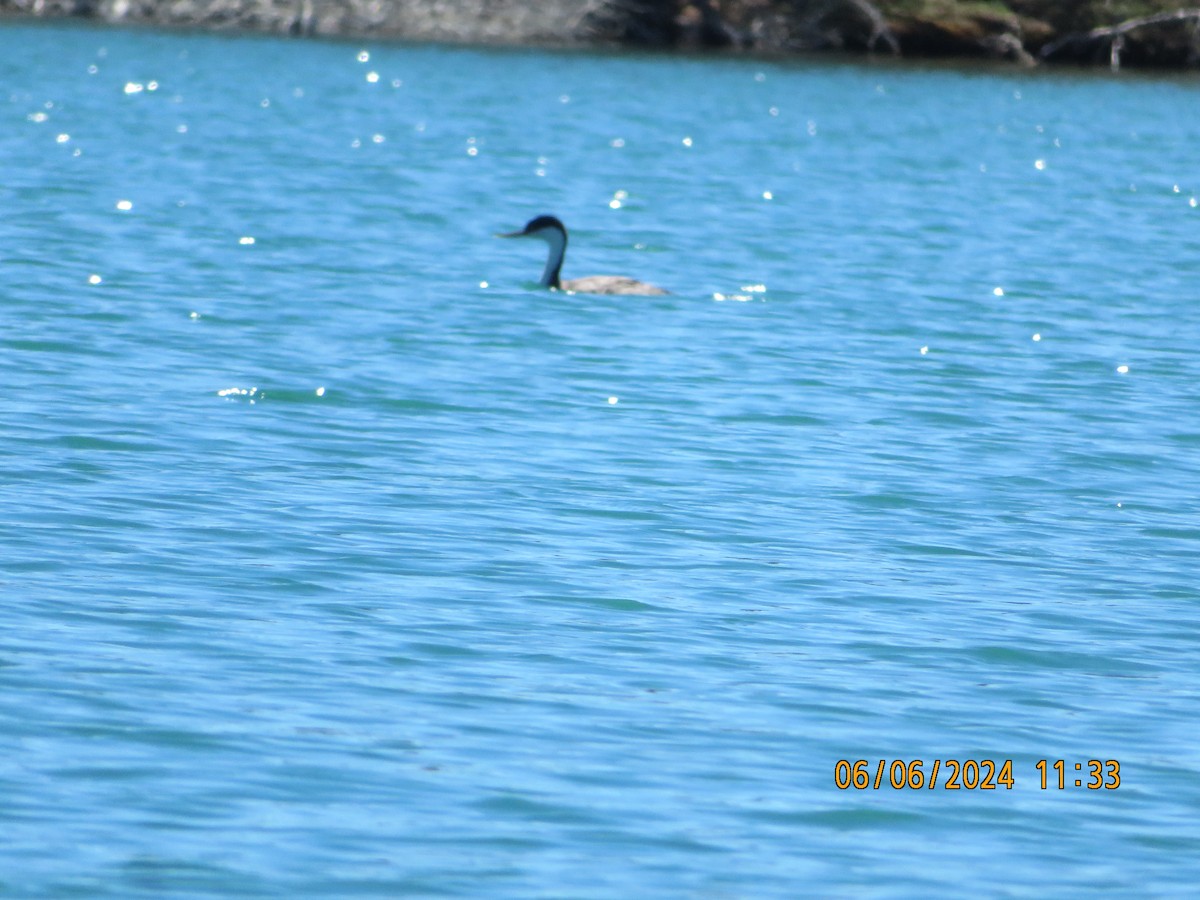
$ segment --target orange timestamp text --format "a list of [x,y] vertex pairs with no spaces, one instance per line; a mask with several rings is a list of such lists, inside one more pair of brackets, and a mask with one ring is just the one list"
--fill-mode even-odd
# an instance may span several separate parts
[[[1016,784],[1012,760],[972,759],[894,760],[881,759],[876,761],[839,759],[834,766],[834,784],[840,790],[896,789],[995,790],[1001,787],[1010,791]],[[1117,760],[1091,759],[1075,763],[1065,760],[1041,759],[1034,766],[1039,775],[1039,789],[1085,787],[1090,790],[1114,790],[1121,785],[1120,765]],[[1078,772],[1079,778],[1069,777]]]

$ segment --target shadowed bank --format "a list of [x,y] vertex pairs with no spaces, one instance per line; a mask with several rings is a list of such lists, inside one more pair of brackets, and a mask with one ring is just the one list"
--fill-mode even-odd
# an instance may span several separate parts
[[601,45],[776,54],[846,51],[911,57],[992,58],[1030,67],[1044,61],[1123,66],[1190,68],[1200,64],[1200,7],[1182,8],[1173,0],[1008,0],[1004,2],[959,2],[955,0],[603,0],[551,0],[532,4],[521,0],[0,0],[0,14],[13,16],[74,17],[113,23],[141,23],[174,27],[255,31],[302,36],[352,36],[478,44]]

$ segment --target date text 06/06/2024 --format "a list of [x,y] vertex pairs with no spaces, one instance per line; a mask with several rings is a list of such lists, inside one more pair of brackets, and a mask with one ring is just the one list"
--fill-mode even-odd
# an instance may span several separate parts
[[[923,759],[889,761],[881,758],[873,767],[869,760],[842,760],[837,761],[834,768],[834,782],[837,789],[876,790],[887,787],[898,789],[994,790],[1000,786],[1010,791],[1016,783],[1012,760],[934,759],[927,764]],[[1083,788],[1090,790],[1114,790],[1121,786],[1120,763],[1114,759],[1092,759],[1076,762],[1060,759],[1040,759],[1034,766],[1040,790]]]

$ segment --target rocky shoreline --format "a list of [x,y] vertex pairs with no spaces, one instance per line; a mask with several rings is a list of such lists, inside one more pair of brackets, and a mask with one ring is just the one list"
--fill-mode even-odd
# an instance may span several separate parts
[[1162,0],[1109,0],[974,2],[963,0],[553,0],[271,0],[0,0],[0,16],[13,17],[74,17],[110,23],[136,23],[188,28],[254,31],[293,35],[350,36],[482,44],[604,45],[778,54],[839,50],[920,58],[943,57],[1004,59],[1026,66],[1058,62],[1120,66],[1200,68],[1200,7],[1186,9]]

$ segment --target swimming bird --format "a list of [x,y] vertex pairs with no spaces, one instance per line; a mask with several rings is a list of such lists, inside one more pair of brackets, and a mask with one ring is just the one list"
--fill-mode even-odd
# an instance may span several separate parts
[[533,237],[545,241],[550,248],[540,284],[544,287],[580,293],[638,295],[664,295],[670,292],[656,286],[623,276],[599,275],[561,281],[560,274],[567,244],[567,231],[562,222],[554,216],[540,215],[529,221],[521,231],[500,234],[496,237],[511,238]]

